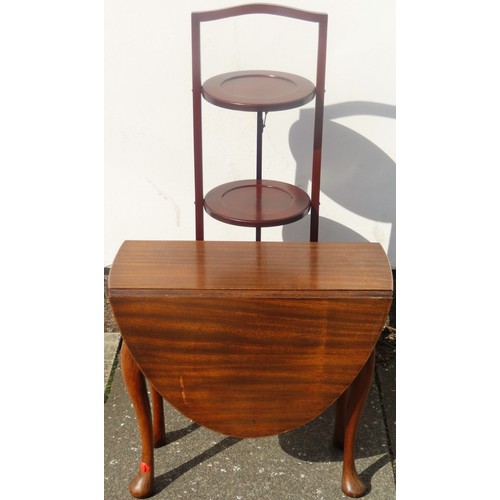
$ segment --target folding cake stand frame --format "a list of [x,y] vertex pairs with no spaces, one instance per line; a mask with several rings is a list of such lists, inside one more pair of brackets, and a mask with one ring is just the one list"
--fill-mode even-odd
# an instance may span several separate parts
[[[311,212],[310,241],[318,241],[320,180],[324,99],[327,27],[327,15],[267,4],[253,4],[192,14],[192,58],[193,104],[195,182],[196,240],[204,240],[203,210],[216,219],[229,224],[256,228],[256,240],[261,241],[261,228],[282,225],[297,221]],[[256,70],[238,71],[217,75],[201,83],[201,56],[200,23],[249,14],[266,14],[292,18],[318,24],[318,38],[316,84],[301,76],[285,72]],[[204,194],[203,185],[202,116],[201,96],[209,103],[227,109],[257,113],[256,178],[225,183]],[[311,182],[311,196],[298,187],[284,182],[262,178],[262,141],[265,113],[290,109],[304,105],[315,98],[315,112]]]

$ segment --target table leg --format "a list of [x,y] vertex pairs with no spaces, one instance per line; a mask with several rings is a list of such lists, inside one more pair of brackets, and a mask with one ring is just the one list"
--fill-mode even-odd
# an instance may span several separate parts
[[342,482],[342,490],[347,496],[355,498],[363,496],[367,491],[367,487],[360,479],[355,469],[354,454],[356,436],[359,420],[371,386],[373,379],[375,363],[375,351],[372,352],[365,365],[349,387],[345,409],[344,422],[340,425],[345,425],[344,438],[344,452]]
[[163,398],[159,392],[150,384],[152,398],[153,414],[153,444],[156,449],[164,445],[166,436],[165,433],[164,410],[163,403]]
[[334,431],[333,442],[334,446],[342,450],[344,449],[345,429],[346,420],[347,404],[349,397],[349,388],[347,388],[341,396],[337,399],[335,416],[334,427]]
[[144,376],[135,362],[125,342],[122,342],[121,359],[123,378],[136,413],[141,437],[142,447],[142,461],[139,468],[139,472],[134,476],[129,485],[129,490],[132,496],[136,498],[144,498],[150,495],[153,490],[154,471],[153,442],[153,432],[150,405]]

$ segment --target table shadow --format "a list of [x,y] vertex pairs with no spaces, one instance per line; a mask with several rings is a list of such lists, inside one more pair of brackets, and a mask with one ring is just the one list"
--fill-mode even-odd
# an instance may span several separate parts
[[208,449],[189,460],[177,467],[169,471],[155,477],[154,488],[153,494],[156,494],[168,487],[173,482],[187,472],[202,463],[241,441],[242,438],[226,437],[219,442]]

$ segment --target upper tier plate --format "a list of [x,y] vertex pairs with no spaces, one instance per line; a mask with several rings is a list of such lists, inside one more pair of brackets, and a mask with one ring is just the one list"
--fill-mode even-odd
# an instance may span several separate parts
[[278,111],[298,107],[311,101],[315,95],[315,87],[312,82],[300,76],[288,73],[259,70],[239,71],[218,75],[209,79],[203,84],[202,93],[205,99],[212,104],[225,108],[244,111]]

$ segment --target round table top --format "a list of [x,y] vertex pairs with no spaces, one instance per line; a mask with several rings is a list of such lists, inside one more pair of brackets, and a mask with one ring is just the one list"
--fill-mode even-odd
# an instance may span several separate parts
[[271,180],[254,180],[250,179],[231,182],[218,186],[207,193],[204,201],[205,209],[212,217],[223,222],[235,225],[250,227],[268,227],[286,224],[296,221],[304,217],[309,212],[310,204],[310,199],[307,193],[295,186],[287,183]]
[[297,75],[283,72],[260,70],[246,70],[220,74],[205,81],[202,87],[202,94],[207,101],[217,106],[234,110],[249,111],[275,111],[296,108],[311,101],[315,95],[315,85],[307,79]]
[[128,241],[123,244],[111,268],[109,293],[113,311],[125,343],[143,374],[168,402],[190,419],[224,435],[243,437],[268,436],[291,430],[317,417],[341,395],[358,375],[375,347],[388,314],[392,295],[392,274],[383,247],[376,243],[179,241]]

